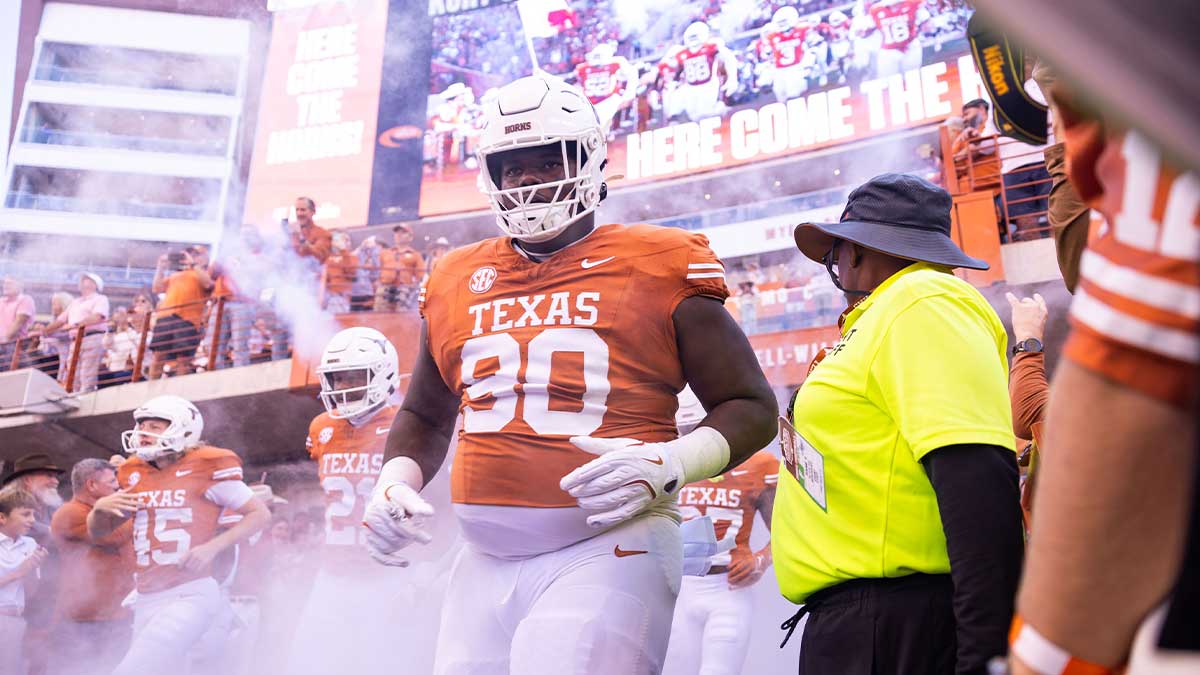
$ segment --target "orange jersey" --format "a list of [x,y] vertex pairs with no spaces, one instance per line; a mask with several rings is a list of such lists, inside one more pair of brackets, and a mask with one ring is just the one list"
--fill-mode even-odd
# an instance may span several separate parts
[[1107,218],[1107,228],[1084,252],[1080,273],[1080,284],[1071,307],[1072,332],[1065,349],[1067,357],[1082,366],[1146,394],[1178,406],[1186,406],[1197,399],[1200,377],[1200,178],[1194,173],[1181,173],[1166,162],[1153,144],[1136,132],[1106,131],[1098,121],[1065,119],[1064,133],[1071,181],[1084,200]]
[[714,78],[715,74],[716,63],[720,52],[720,47],[718,43],[710,41],[693,50],[682,46],[667,56],[664,60],[671,72],[676,73],[682,72],[683,79],[686,84],[695,86],[705,84]]
[[738,551],[752,555],[749,542],[759,499],[764,492],[774,489],[777,483],[780,460],[766,451],[758,451],[738,467],[719,476],[689,484],[680,490],[678,500],[681,515],[685,521],[708,515],[713,521],[717,539],[733,536],[735,544],[734,550],[713,558],[714,565],[728,565],[733,554]]
[[558,487],[560,478],[594,457],[568,443],[571,436],[629,437],[652,443],[675,439],[676,395],[684,386],[672,315],[681,300],[700,294],[723,302],[728,295],[722,267],[704,236],[679,229],[646,225],[606,225],[542,263],[533,263],[515,250],[509,238],[495,238],[449,252],[433,273],[421,296],[421,311],[427,323],[429,349],[448,388],[461,395],[463,423],[451,478],[453,502],[464,504],[539,507],[575,507],[577,501]]
[[595,104],[606,99],[620,91],[622,80],[619,76],[622,66],[621,62],[615,60],[603,65],[593,65],[586,63],[579,64],[576,68],[576,77],[580,87],[591,102]]
[[318,476],[326,497],[324,550],[323,562],[334,564],[353,561],[369,562],[364,549],[366,529],[362,526],[365,508],[383,464],[385,441],[398,408],[387,405],[357,428],[345,419],[334,419],[324,412],[311,421],[305,444],[311,457],[317,461]]
[[209,569],[188,572],[178,563],[190,549],[210,541],[218,532],[218,522],[224,509],[239,509],[253,495],[242,481],[242,462],[236,454],[228,450],[207,446],[200,446],[187,452],[176,462],[162,470],[134,456],[118,468],[118,480],[121,486],[138,497],[139,507],[133,521],[133,546],[136,557],[137,590],[142,593],[159,592],[211,574]]

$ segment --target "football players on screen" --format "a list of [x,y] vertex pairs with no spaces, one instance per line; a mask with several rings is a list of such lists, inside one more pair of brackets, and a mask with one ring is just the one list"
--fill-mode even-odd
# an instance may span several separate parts
[[[264,528],[271,518],[268,509],[243,481],[241,460],[233,451],[209,446],[202,441],[203,419],[195,405],[177,396],[163,395],[150,399],[134,411],[135,428],[122,434],[123,449],[133,456],[118,468],[119,493],[98,502],[87,519],[90,536],[99,539],[133,517],[133,547],[136,558],[136,599],[134,603],[134,634],[131,646],[114,673],[121,675],[140,675],[157,672],[188,672],[190,652],[226,609],[211,567],[219,553]],[[242,519],[230,528],[221,530],[218,521],[223,511],[240,514]],[[190,672],[208,672],[193,663]]]
[[[757,551],[751,550],[750,541],[756,513],[760,514],[769,531],[780,460],[762,449],[740,466],[722,474],[687,485],[679,493],[679,508],[685,521],[706,516],[713,521],[718,539],[733,539],[734,548],[711,557],[711,566],[705,576],[684,576],[676,607],[664,674],[669,675],[736,675],[741,673],[749,645],[754,606],[752,586],[760,579],[771,563],[770,543],[766,543]],[[688,388],[681,395],[676,421],[680,434],[689,433],[705,417],[704,409]]]
[[[351,327],[338,332],[326,346],[316,370],[321,386],[319,397],[326,410],[311,421],[305,446],[317,465],[317,475],[326,500],[325,522],[318,570],[290,651],[289,675],[299,675],[338,672],[370,672],[403,665],[395,656],[371,647],[387,641],[393,627],[379,620],[387,615],[402,582],[396,570],[375,565],[364,549],[366,529],[362,527],[365,507],[383,463],[384,442],[398,409],[390,402],[400,386],[397,352],[391,342],[379,331],[365,327]],[[340,648],[330,650],[328,640],[335,635]]]
[[[451,475],[453,507],[465,541],[450,576],[435,657],[435,673],[596,674],[660,672],[681,576],[682,550],[676,495],[683,486],[740,465],[774,436],[775,400],[747,340],[722,304],[728,294],[722,265],[700,234],[649,225],[596,225],[594,212],[605,195],[606,138],[593,107],[581,92],[560,80],[535,75],[504,86],[488,107],[479,150],[480,184],[505,235],[452,251],[432,273],[419,301],[424,325],[411,385],[387,439],[386,461],[366,510],[368,551],[382,563],[403,564],[404,545],[430,539],[421,522],[433,509],[418,493],[441,467],[459,410],[464,416]],[[674,423],[678,392],[689,383],[708,412],[696,429],[679,438]]]
[[692,121],[723,114],[727,107],[723,100],[734,96],[738,89],[738,68],[736,56],[719,37],[712,37],[710,28],[706,23],[698,21],[689,25],[683,34],[683,44],[673,47],[664,58],[660,66],[660,71],[679,84],[670,94],[669,115],[683,114]]

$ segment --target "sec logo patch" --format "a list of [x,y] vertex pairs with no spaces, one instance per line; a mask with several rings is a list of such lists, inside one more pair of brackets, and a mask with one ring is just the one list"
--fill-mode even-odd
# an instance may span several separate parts
[[471,277],[469,283],[469,289],[476,294],[484,293],[491,289],[495,282],[498,275],[496,269],[491,266],[485,266],[476,270]]
[[318,439],[321,444],[327,444],[330,440],[333,434],[333,427],[324,427],[319,433]]
[[129,475],[128,480],[129,486],[135,486],[140,480],[140,472],[134,471]]

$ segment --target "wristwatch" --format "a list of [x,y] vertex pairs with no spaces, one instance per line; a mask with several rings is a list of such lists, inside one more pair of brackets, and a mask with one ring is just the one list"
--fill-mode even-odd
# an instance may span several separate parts
[[1015,344],[1012,348],[1013,357],[1020,353],[1043,353],[1044,347],[1042,341],[1037,338],[1028,338]]

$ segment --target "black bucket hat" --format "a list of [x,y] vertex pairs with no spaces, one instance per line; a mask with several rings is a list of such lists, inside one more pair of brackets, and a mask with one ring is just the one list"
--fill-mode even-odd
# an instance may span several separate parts
[[895,257],[945,266],[984,270],[990,268],[987,262],[966,255],[950,238],[952,198],[946,190],[918,177],[906,174],[886,173],[873,178],[850,193],[846,207],[838,223],[800,223],[794,230],[795,243],[804,256],[821,263],[837,239],[846,240]]

